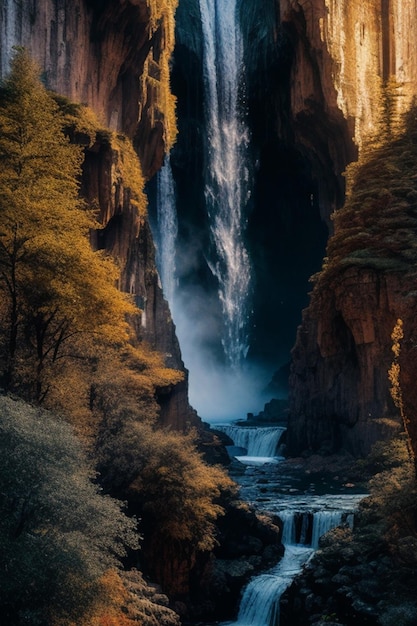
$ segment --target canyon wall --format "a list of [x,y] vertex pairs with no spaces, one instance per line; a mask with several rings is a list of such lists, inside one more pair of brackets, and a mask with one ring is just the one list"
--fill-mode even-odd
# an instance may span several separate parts
[[[396,106],[399,112],[407,109],[413,96],[416,92],[417,60],[414,51],[417,29],[415,3],[400,0],[288,0],[280,0],[281,22],[290,26],[297,34],[295,60],[292,67],[291,94],[291,110],[295,119],[315,107],[321,95],[330,118],[340,122],[342,116],[349,123],[350,133],[359,148],[377,128],[380,118],[384,87],[388,80],[393,82],[397,91]],[[341,145],[333,155],[337,163],[340,155]]]
[[[409,222],[402,231],[403,210],[411,221],[415,209],[410,194],[406,203],[396,197],[396,181],[387,169],[378,188],[369,194],[379,194],[386,185],[393,199],[374,204],[373,213],[366,202],[367,190],[348,218],[334,220],[335,236],[330,239],[324,268],[316,279],[309,306],[305,311],[292,354],[289,435],[289,450],[295,455],[305,450],[326,452],[344,448],[356,455],[366,454],[377,439],[391,436],[400,428],[399,410],[391,399],[388,374],[393,358],[391,334],[398,318],[403,320],[406,329],[403,346],[401,383],[403,387],[403,400],[411,415],[416,402],[411,382],[413,375],[414,298],[412,289],[415,261],[410,252],[414,235]],[[382,136],[390,126],[394,129],[399,115],[408,110],[417,90],[417,58],[415,54],[417,7],[414,2],[399,0],[344,1],[340,0],[280,0],[281,19],[292,34],[295,47],[294,61],[291,70],[291,110],[298,140],[304,144],[319,101],[338,130],[348,127],[359,156],[359,162],[366,160],[376,136]],[[341,175],[343,161],[348,162],[353,156],[344,154],[346,141],[332,143],[329,153]],[[365,248],[366,238],[375,238],[378,232],[386,233],[371,255]],[[356,252],[343,256],[336,250],[351,238]],[[400,253],[392,250],[400,230],[407,240]],[[397,212],[384,222],[382,208],[393,202]],[[406,266],[386,261],[397,254],[408,256]],[[397,178],[401,178],[402,164],[397,161]],[[389,150],[381,159],[381,169],[390,154]],[[362,241],[354,240],[358,232],[362,232]],[[350,229],[353,223],[357,224],[356,234]],[[395,141],[395,137],[385,137],[385,141]],[[368,188],[375,183],[369,176]]]
[[131,0],[127,1],[97,0],[45,0],[41,2],[33,0],[23,3],[18,0],[1,0],[0,5],[0,65],[2,77],[8,70],[8,64],[15,45],[25,46],[40,66],[46,86],[76,102],[85,103],[95,111],[103,125],[126,134],[136,141],[145,176],[150,177],[161,165],[165,150],[175,136],[175,122],[167,112],[173,105],[169,91],[169,58],[174,45],[174,16],[177,0]]
[[[114,1],[78,0],[64,1],[50,0],[21,2],[17,0],[0,0],[0,61],[1,75],[6,76],[14,45],[24,46],[40,66],[46,87],[74,102],[83,103],[93,110],[102,126],[116,133],[122,133],[131,139],[139,156],[144,178],[149,179],[161,166],[166,153],[176,136],[175,101],[169,87],[169,61],[174,45],[174,16],[177,0],[148,0]],[[168,305],[164,298],[156,268],[154,245],[145,211],[141,216],[132,200],[128,181],[124,180],[120,163],[125,158],[122,147],[116,148],[106,139],[98,139],[91,145],[86,142],[83,170],[82,192],[91,205],[99,209],[99,220],[104,228],[93,235],[93,246],[106,250],[118,260],[122,271],[120,289],[133,294],[142,312],[136,331],[139,338],[148,341],[164,355],[168,366],[180,369],[184,368]],[[198,423],[195,413],[188,405],[186,380],[173,388],[160,390],[161,422],[182,429],[189,422]]]
[[[417,56],[414,52],[417,30],[416,3],[397,0],[239,0],[240,23],[246,42],[247,103],[256,169],[254,173],[253,211],[249,217],[248,238],[258,290],[254,299],[254,331],[249,357],[284,363],[300,307],[306,304],[307,277],[319,267],[328,230],[333,231],[332,213],[341,209],[345,195],[344,169],[367,149],[371,138],[378,133],[387,115],[387,94],[390,90],[389,115],[394,118],[409,107],[417,85]],[[102,124],[133,139],[146,181],[154,175],[176,136],[174,100],[169,88],[169,60],[174,44],[174,15],[178,0],[58,0],[31,1],[0,0],[0,66],[2,75],[6,74],[13,45],[24,45],[41,66],[46,85],[74,101],[87,103],[97,114]],[[347,447],[356,454],[366,453],[374,440],[396,428],[385,420],[397,414],[390,397],[386,373],[392,359],[390,334],[398,316],[411,321],[409,299],[403,302],[403,277],[374,268],[343,267],[330,283],[316,282],[308,308],[304,313],[292,357],[289,439],[291,450]],[[155,270],[153,243],[146,217],[139,219],[130,203],[128,190],[117,173],[117,153],[99,142],[86,151],[85,192],[90,199],[98,198],[103,229],[97,244],[123,260],[122,288],[135,295],[144,312],[137,333],[165,354],[168,365],[183,367],[175,331]],[[203,52],[198,0],[181,0],[177,13],[177,45],[172,82],[177,95],[180,138],[171,157],[187,228],[194,219],[199,237],[205,236],[199,219],[204,171],[202,160],[203,126],[201,56]],[[160,395],[165,422],[180,425],[182,413],[190,416],[185,382],[181,387]]]

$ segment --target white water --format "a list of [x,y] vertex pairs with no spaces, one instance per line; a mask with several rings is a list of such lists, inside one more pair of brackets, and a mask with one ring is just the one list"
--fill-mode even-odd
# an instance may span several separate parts
[[[282,595],[319,546],[319,539],[330,530],[342,524],[346,524],[353,528],[354,512],[363,496],[354,494],[323,495],[322,496],[304,495],[281,495],[265,504],[265,509],[269,512],[278,515],[282,522],[282,542],[285,548],[284,556],[277,565],[266,573],[253,578],[244,590],[241,601],[237,621],[224,623],[223,626],[279,626],[280,614],[280,600]],[[269,427],[263,428],[238,427],[232,424],[216,427],[229,435],[237,446],[263,453],[268,450],[270,457],[276,452],[280,437],[284,428]],[[269,436],[271,443],[266,442]]]
[[1,58],[0,77],[3,78],[9,73],[9,64],[11,56],[13,52],[13,47],[17,42],[17,35],[16,31],[17,27],[18,10],[19,10],[17,0],[5,0],[3,4],[1,19],[2,26],[0,31],[1,43]]
[[244,242],[245,220],[244,211],[249,195],[249,174],[247,153],[250,137],[244,121],[244,112],[240,96],[243,61],[243,48],[241,35],[236,17],[236,0],[200,0],[204,47],[203,51],[204,63],[205,104],[208,139],[208,149],[205,197],[216,261],[208,263],[219,284],[219,294],[223,315],[223,330],[222,343],[226,358],[230,366],[237,368],[243,363],[248,349],[249,298],[251,270],[249,258]]
[[[279,626],[280,611],[279,607],[281,596],[317,549],[319,544],[319,538],[332,529],[343,523],[353,526],[353,513],[361,496],[324,496],[316,498],[310,496],[302,502],[294,502],[289,509],[277,510],[283,504],[278,501],[275,510],[283,523],[282,542],[285,547],[284,556],[277,565],[266,573],[255,577],[250,581],[244,591],[241,602],[237,621],[224,623],[223,626]],[[317,508],[328,505],[329,509]]]
[[312,549],[307,546],[291,545],[285,547],[285,553],[279,564],[268,573],[255,577],[246,588],[242,599],[237,622],[228,622],[229,625],[244,626],[279,626],[279,603],[281,596],[296,575],[301,571],[302,567],[313,553]]
[[[215,428],[225,433],[233,440],[235,446],[239,448],[244,448],[248,457],[261,457],[263,460],[275,457],[278,453],[278,447],[281,438],[286,429],[285,427],[241,427],[233,425],[216,425]],[[243,456],[238,457],[243,459]]]
[[158,173],[157,178],[157,202],[158,206],[157,221],[157,267],[158,265],[164,295],[170,304],[172,313],[175,306],[174,301],[174,297],[176,284],[175,271],[175,248],[178,229],[175,195],[175,188],[169,156],[167,156],[164,165]]

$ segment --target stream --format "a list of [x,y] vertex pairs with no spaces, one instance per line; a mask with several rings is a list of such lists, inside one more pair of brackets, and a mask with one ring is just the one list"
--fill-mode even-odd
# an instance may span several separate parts
[[280,626],[280,598],[292,581],[319,546],[319,538],[332,529],[344,523],[353,528],[355,511],[364,493],[354,493],[354,485],[329,484],[321,477],[318,482],[303,481],[295,475],[277,471],[283,458],[280,454],[280,441],[286,429],[282,427],[244,427],[228,424],[214,427],[228,435],[234,441],[234,446],[228,448],[229,454],[237,459],[246,469],[231,473],[241,487],[241,496],[258,510],[277,515],[283,523],[282,542],[285,548],[284,557],[268,571],[252,578],[243,591],[237,621],[223,623],[219,626]]

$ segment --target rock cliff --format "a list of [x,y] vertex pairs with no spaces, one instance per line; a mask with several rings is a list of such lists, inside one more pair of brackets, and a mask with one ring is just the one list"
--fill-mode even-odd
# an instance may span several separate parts
[[168,61],[174,44],[173,21],[177,0],[163,2],[142,0],[116,1],[79,0],[59,2],[55,0],[33,1],[22,3],[17,0],[3,0],[0,4],[0,31],[1,35],[0,58],[1,75],[6,74],[13,45],[23,45],[41,66],[46,86],[74,101],[88,104],[96,113],[103,124],[114,130],[121,131],[136,140],[145,176],[149,177],[160,167],[165,149],[176,135],[172,112],[167,113],[174,103],[170,101]]
[[[102,126],[131,138],[138,154],[144,178],[148,179],[160,168],[165,153],[176,136],[175,103],[169,87],[169,60],[174,44],[174,16],[177,0],[163,2],[142,0],[116,1],[77,0],[73,2],[51,0],[23,3],[14,0],[0,1],[0,65],[2,76],[7,73],[13,46],[24,45],[43,70],[43,78],[47,87],[75,102],[86,104],[94,111]],[[135,295],[136,301],[143,312],[136,330],[139,337],[148,341],[165,355],[167,366],[183,369],[181,355],[168,305],[163,296],[155,263],[154,245],[145,211],[140,215],[132,200],[129,184],[143,185],[143,177],[139,170],[140,181],[128,181],[123,170],[124,146],[113,146],[104,132],[90,146],[88,138],[76,137],[76,141],[86,144],[82,186],[83,194],[91,205],[99,209],[98,218],[104,228],[92,236],[95,247],[105,249],[118,259],[122,272],[120,288]],[[182,429],[187,422],[199,423],[189,406],[186,381],[172,388],[160,390],[161,422]]]
[[[412,247],[412,230],[401,231],[405,241],[400,255],[395,244],[403,225],[403,210],[412,217],[414,209],[401,203],[395,179],[383,166],[379,176],[374,172],[386,162],[390,152],[388,148],[361,187],[362,197],[356,197],[354,213],[349,210],[334,220],[334,236],[329,240],[328,257],[314,287],[308,309],[304,311],[292,357],[290,404],[289,448],[294,454],[307,449],[329,451],[344,447],[357,455],[366,454],[377,439],[389,436],[399,427],[399,413],[391,399],[388,372],[393,359],[391,334],[398,318],[403,319],[407,329],[403,344],[403,370],[404,402],[415,407],[414,393],[404,379],[410,376],[414,297],[411,289],[414,259],[406,254]],[[323,128],[334,170],[340,176],[357,149],[360,163],[368,160],[374,136],[392,132],[400,115],[408,110],[417,89],[417,68],[413,49],[416,9],[414,3],[391,0],[355,2],[312,0],[302,2],[283,0],[280,4],[282,21],[292,34],[295,51],[291,72],[291,110],[296,135],[301,144],[309,144],[308,133],[315,135],[313,150],[317,144],[317,111],[325,112],[331,122],[330,129]],[[371,246],[373,252],[369,253],[369,239],[383,231],[386,236]],[[345,257],[338,249],[349,240],[355,243]],[[391,197],[372,203],[369,199],[373,194],[383,196],[382,189]],[[397,174],[400,179],[407,167],[399,156]],[[394,205],[396,211],[388,219],[381,209]],[[402,253],[408,258],[406,266],[393,263]],[[395,144],[395,137],[387,136],[385,145]],[[353,177],[353,195],[358,180]]]

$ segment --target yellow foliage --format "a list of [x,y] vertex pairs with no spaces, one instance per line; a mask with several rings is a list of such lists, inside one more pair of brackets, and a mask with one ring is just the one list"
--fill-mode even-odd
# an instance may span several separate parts
[[388,372],[389,380],[391,384],[391,395],[396,406],[396,407],[400,409],[401,416],[405,421],[405,417],[403,413],[403,405],[400,381],[400,366],[398,360],[400,355],[401,345],[401,341],[403,337],[403,323],[401,319],[398,319],[391,334],[391,338],[393,342],[392,346],[392,350],[394,354],[394,359]]
[[165,149],[168,153],[176,139],[177,132],[176,111],[176,100],[171,91],[170,82],[170,61],[175,41],[175,12],[178,5],[178,0],[147,0],[150,13],[150,28],[152,33],[161,28],[164,45],[160,51],[156,73],[153,68],[155,61],[148,56],[144,66],[141,82],[145,102],[148,88],[152,89],[154,95],[153,102],[158,112],[163,116]]
[[403,327],[403,323],[401,319],[398,318],[390,338],[393,340],[392,349],[394,355],[394,359],[388,372],[388,377],[391,384],[390,393],[395,405],[399,410],[407,440],[408,451],[410,460],[414,458],[413,449],[408,429],[408,425],[410,421],[405,412],[400,381],[401,370],[399,361],[401,349],[401,341],[404,336]]
[[141,471],[130,486],[130,491],[139,493],[144,501],[144,511],[154,519],[155,531],[160,540],[168,543],[187,542],[197,550],[211,550],[215,544],[215,529],[213,524],[218,516],[223,514],[223,509],[217,502],[224,491],[234,491],[235,486],[222,468],[209,466],[202,460],[195,447],[195,435],[191,432],[187,437],[174,431],[156,432],[154,438],[150,437],[141,453],[146,455],[146,460]]
[[142,217],[146,215],[147,205],[147,201],[143,189],[145,183],[137,153],[135,151],[131,141],[126,136],[119,134],[111,133],[111,145],[115,153],[115,176],[122,179],[124,186],[129,188],[131,193],[130,203],[137,208],[139,216]]
[[400,354],[400,343],[404,336],[403,327],[403,323],[401,319],[398,319],[391,335],[391,338],[393,342],[392,349],[396,358],[398,358]]

